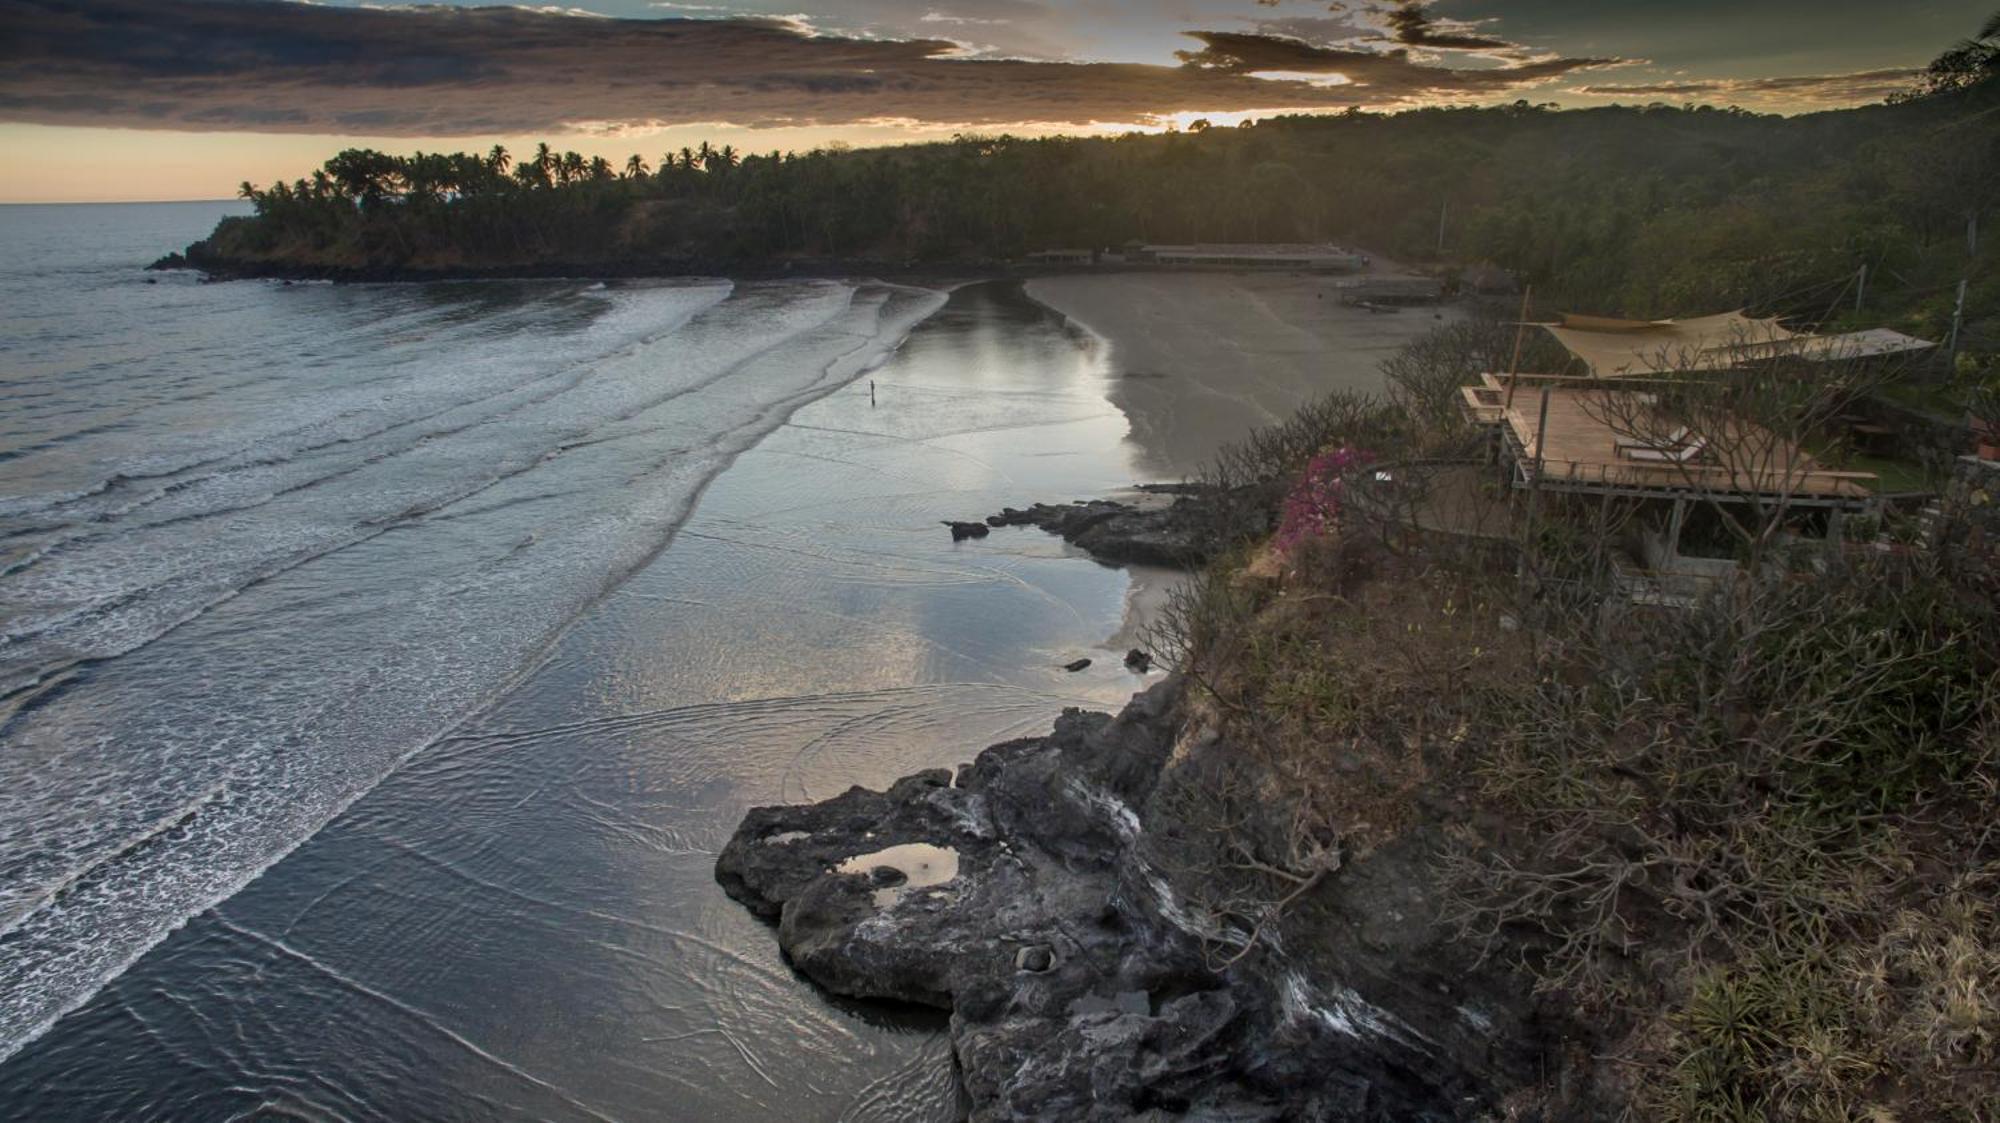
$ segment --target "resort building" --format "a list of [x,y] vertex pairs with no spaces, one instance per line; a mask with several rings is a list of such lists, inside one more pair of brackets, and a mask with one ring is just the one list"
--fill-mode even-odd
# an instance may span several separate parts
[[1166,265],[1221,267],[1237,269],[1260,268],[1328,272],[1353,272],[1363,270],[1370,263],[1364,255],[1330,244],[1253,244],[1146,245],[1139,248],[1136,259]]
[[1688,319],[1644,321],[1566,314],[1557,323],[1537,324],[1567,350],[1584,375],[1600,379],[1733,369],[1754,362],[1787,356],[1813,362],[1841,361],[1908,353],[1933,348],[1935,344],[1885,329],[1830,335],[1803,334],[1784,328],[1777,318],[1755,318],[1738,311]]
[[1706,383],[1716,374],[1789,359],[1815,366],[1920,352],[1936,345],[1885,329],[1823,336],[1794,332],[1778,322],[1735,312],[1683,320],[1638,321],[1574,315],[1538,327],[1562,345],[1570,360],[1563,374],[1484,374],[1477,385],[1461,387],[1461,409],[1470,422],[1491,434],[1493,457],[1514,493],[1589,499],[1630,510],[1628,550],[1637,566],[1627,574],[1635,594],[1666,601],[1734,571],[1733,559],[1683,551],[1690,520],[1716,522],[1718,506],[1783,517],[1788,538],[1839,540],[1843,515],[1873,512],[1881,502],[1877,474],[1831,469],[1800,444],[1711,403],[1692,418],[1675,405],[1681,378]]

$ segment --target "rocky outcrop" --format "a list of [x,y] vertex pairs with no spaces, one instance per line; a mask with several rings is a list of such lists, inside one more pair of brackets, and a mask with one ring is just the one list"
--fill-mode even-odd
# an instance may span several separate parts
[[1143,485],[1137,503],[1105,499],[1059,504],[1038,503],[1025,509],[1006,508],[984,520],[991,527],[1032,525],[1057,535],[1107,564],[1136,564],[1189,568],[1202,566],[1212,554],[1216,523],[1214,506],[1224,498],[1197,485]]
[[954,542],[977,538],[986,538],[991,531],[987,523],[944,520],[942,524],[948,527]]
[[[882,793],[856,788],[821,804],[759,808],[750,812],[717,861],[717,879],[732,897],[776,923],[783,951],[805,976],[839,995],[923,1003],[949,1010],[953,1046],[974,1119],[1468,1120],[1485,1117],[1506,1091],[1534,1078],[1546,1044],[1524,990],[1468,971],[1469,956],[1445,947],[1429,916],[1418,847],[1354,879],[1356,898],[1343,904],[1342,871],[1317,902],[1331,946],[1300,956],[1264,947],[1224,968],[1205,952],[1219,935],[1188,908],[1151,860],[1181,829],[1150,803],[1178,735],[1178,680],[1170,679],[1136,698],[1120,717],[1067,710],[1049,736],[994,745],[960,770],[917,773]],[[1351,965],[1355,979],[1329,975]]]

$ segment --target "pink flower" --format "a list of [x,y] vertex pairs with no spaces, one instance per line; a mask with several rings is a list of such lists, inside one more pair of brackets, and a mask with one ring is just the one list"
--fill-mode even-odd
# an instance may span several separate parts
[[1315,454],[1283,503],[1279,527],[1274,538],[1274,546],[1279,552],[1288,554],[1305,540],[1324,536],[1337,527],[1346,474],[1371,462],[1373,454],[1345,446]]

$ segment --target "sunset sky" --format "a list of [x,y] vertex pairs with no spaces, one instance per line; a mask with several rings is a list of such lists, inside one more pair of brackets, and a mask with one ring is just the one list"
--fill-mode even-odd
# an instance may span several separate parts
[[297,177],[343,146],[395,149],[530,148],[537,139],[622,161],[708,140],[754,151],[907,142],[963,132],[1116,132],[1208,117],[1222,123],[1279,112],[1530,100],[1568,105],[1704,102],[1788,113],[1880,100],[1941,49],[1976,28],[1996,0],[1353,0],[1337,3],[1278,0],[758,0],[575,0],[567,6],[391,5],[339,0],[0,0],[0,202],[228,197],[238,181]]

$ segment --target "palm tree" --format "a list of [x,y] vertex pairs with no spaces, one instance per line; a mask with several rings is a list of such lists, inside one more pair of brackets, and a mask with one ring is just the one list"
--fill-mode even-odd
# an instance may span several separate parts
[[594,181],[603,181],[615,178],[615,170],[609,161],[604,157],[600,155],[592,157],[588,166],[588,174],[590,179]]
[[649,174],[650,169],[641,156],[635,153],[631,155],[625,165],[624,174],[625,178],[632,179],[642,178]]
[[258,192],[254,185],[249,180],[245,180],[240,183],[237,193],[238,197],[247,200],[254,201]]
[[1904,97],[1923,97],[1966,89],[2000,77],[2000,11],[1996,11],[1982,25],[1973,37],[1960,42],[1933,60],[1920,75],[1916,88]]
[[486,161],[487,166],[497,174],[504,175],[511,163],[511,157],[504,145],[495,143],[489,152]]

